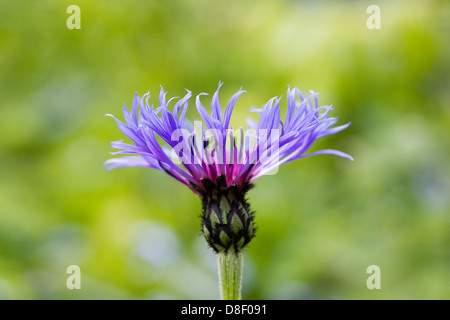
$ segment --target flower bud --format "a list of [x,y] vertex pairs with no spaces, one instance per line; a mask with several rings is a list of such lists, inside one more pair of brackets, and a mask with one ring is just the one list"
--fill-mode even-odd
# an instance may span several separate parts
[[254,214],[245,198],[246,192],[251,188],[251,184],[226,186],[224,177],[220,176],[215,183],[212,180],[206,179],[201,180],[206,191],[202,193],[202,202],[203,206],[202,219],[202,230],[206,240],[216,253],[227,252],[230,247],[234,247],[235,252],[240,252],[250,241],[254,236],[255,232],[254,219]]

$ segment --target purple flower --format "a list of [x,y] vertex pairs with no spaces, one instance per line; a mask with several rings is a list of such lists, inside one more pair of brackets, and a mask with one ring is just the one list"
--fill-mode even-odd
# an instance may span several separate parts
[[[143,166],[155,168],[165,172],[189,187],[196,193],[203,189],[202,179],[207,178],[214,181],[222,174],[226,179],[226,186],[251,182],[286,162],[317,154],[333,154],[353,160],[351,156],[340,151],[327,149],[305,154],[307,150],[317,138],[338,132],[348,127],[350,123],[330,129],[338,120],[328,116],[331,106],[318,107],[318,93],[311,91],[308,96],[296,88],[287,90],[287,109],[285,121],[280,120],[280,98],[273,98],[261,109],[250,109],[260,115],[260,122],[248,120],[251,136],[246,136],[241,128],[240,145],[236,141],[237,137],[233,128],[229,126],[231,114],[237,99],[245,91],[240,89],[229,101],[223,114],[219,99],[219,89],[223,83],[219,83],[219,87],[213,96],[210,114],[206,111],[199,98],[207,93],[200,93],[196,98],[197,109],[206,127],[201,127],[202,133],[197,132],[192,124],[185,116],[191,91],[187,90],[187,94],[175,104],[171,113],[169,105],[173,98],[166,101],[166,93],[162,87],[159,96],[159,107],[148,106],[149,92],[141,98],[135,93],[130,113],[124,104],[123,112],[126,124],[111,115],[107,114],[115,119],[120,129],[134,144],[129,144],[117,141],[111,143],[111,148],[124,149],[112,155],[135,154],[131,156],[111,159],[105,162],[105,168],[110,169],[118,167]],[[245,143],[244,138],[253,138],[253,146]],[[166,143],[162,145],[157,139],[158,135]],[[177,156],[179,161],[174,161],[170,151],[173,155]],[[175,150],[181,151],[176,155]]]
[[218,252],[226,250],[231,246],[240,251],[254,235],[253,216],[245,199],[245,194],[254,180],[277,169],[280,165],[293,160],[317,154],[332,154],[353,160],[351,156],[340,151],[327,149],[309,153],[305,153],[316,139],[346,129],[350,123],[331,128],[338,120],[327,115],[332,106],[318,106],[318,93],[311,91],[309,95],[296,88],[287,88],[287,110],[284,122],[280,118],[280,98],[275,97],[269,100],[263,108],[249,110],[259,114],[259,122],[248,119],[249,128],[245,131],[241,128],[234,130],[230,125],[230,118],[237,98],[246,91],[240,90],[232,96],[223,113],[219,98],[219,90],[223,83],[219,83],[218,89],[213,96],[209,114],[200,101],[203,92],[196,97],[196,106],[202,121],[191,122],[185,118],[191,91],[187,90],[187,94],[176,102],[170,112],[169,105],[174,98],[167,100],[165,90],[161,87],[158,108],[148,104],[149,92],[142,97],[135,94],[130,113],[124,104],[123,112],[126,124],[111,115],[116,121],[119,128],[134,144],[129,144],[119,141],[111,142],[112,148],[122,149],[112,155],[133,154],[128,156],[106,160],[105,168],[140,166],[155,168],[165,172],[202,196],[203,204],[203,230],[210,245]]

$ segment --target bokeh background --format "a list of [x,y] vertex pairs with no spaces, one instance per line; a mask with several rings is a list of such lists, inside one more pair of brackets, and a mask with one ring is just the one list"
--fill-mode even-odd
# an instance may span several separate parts
[[[173,96],[183,95],[186,87],[195,93],[214,92],[220,79],[225,83],[220,93],[223,103],[242,86],[249,92],[239,99],[231,121],[234,126],[244,125],[250,106],[260,106],[273,96],[286,95],[287,85],[320,92],[319,103],[334,105],[340,124],[352,121],[352,126],[343,132],[320,139],[311,149],[335,148],[353,155],[355,162],[333,156],[310,157],[284,165],[276,175],[261,178],[248,196],[257,214],[258,235],[246,249],[243,297],[247,299],[450,299],[450,45],[450,7],[448,1],[203,1],[56,1],[1,1],[0,9],[0,299],[219,299],[215,256],[200,236],[200,200],[189,189],[159,171],[143,168],[128,168],[106,171],[102,165],[110,156],[110,141],[124,138],[107,112],[120,116],[124,101],[130,106],[134,93],[153,92],[151,101],[156,104],[160,84]],[[73,263],[81,267],[81,290],[66,289],[67,267]],[[368,30],[366,8],[372,3],[381,7],[381,30]],[[66,8],[73,3],[81,7],[81,30],[68,30]],[[381,290],[367,290],[367,266],[375,264],[381,268]],[[191,99],[189,116],[198,118]]]

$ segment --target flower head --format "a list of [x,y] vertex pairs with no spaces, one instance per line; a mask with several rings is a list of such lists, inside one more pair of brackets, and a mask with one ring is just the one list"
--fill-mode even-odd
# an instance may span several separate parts
[[203,231],[208,242],[215,251],[225,251],[232,246],[239,252],[254,236],[253,214],[244,197],[254,180],[276,169],[282,164],[297,159],[318,154],[333,154],[353,160],[352,157],[340,151],[328,149],[309,153],[305,153],[315,140],[321,137],[338,132],[348,127],[351,123],[331,128],[338,120],[327,115],[333,106],[318,106],[318,94],[312,91],[308,95],[295,88],[287,88],[287,110],[285,120],[280,117],[280,98],[275,97],[269,100],[261,109],[256,108],[249,110],[259,114],[259,121],[249,120],[246,132],[241,128],[234,130],[230,125],[231,114],[238,97],[246,91],[241,89],[231,97],[223,113],[219,98],[219,90],[223,83],[219,83],[218,89],[213,96],[209,114],[199,99],[204,93],[199,94],[196,98],[196,106],[202,121],[192,122],[185,118],[191,91],[187,90],[187,94],[176,102],[173,108],[168,107],[173,98],[166,100],[166,93],[162,87],[159,96],[159,106],[155,107],[148,104],[149,92],[142,97],[135,94],[130,113],[124,104],[123,112],[126,124],[111,115],[116,121],[119,128],[134,144],[129,144],[119,141],[112,142],[111,147],[123,150],[111,154],[133,154],[129,156],[107,160],[104,166],[108,169],[119,167],[142,166],[154,168],[165,172],[202,196],[203,206]]

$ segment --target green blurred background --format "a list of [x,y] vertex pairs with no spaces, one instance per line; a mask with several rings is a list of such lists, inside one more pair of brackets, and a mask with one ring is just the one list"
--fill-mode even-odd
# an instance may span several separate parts
[[[319,103],[334,105],[340,124],[352,121],[349,130],[318,140],[312,149],[335,148],[353,155],[355,162],[333,156],[308,157],[282,166],[276,175],[260,178],[248,196],[257,214],[258,233],[246,250],[243,297],[247,299],[450,299],[450,45],[450,10],[449,1],[180,1],[1,1],[0,12],[0,299],[219,299],[215,256],[200,235],[200,200],[188,188],[158,171],[144,168],[128,168],[106,171],[101,164],[110,157],[110,141],[124,138],[112,119],[103,116],[108,112],[120,116],[124,101],[129,107],[135,90],[141,95],[150,90],[155,104],[162,84],[170,96],[181,96],[187,87],[195,93],[214,92],[220,79],[225,83],[221,91],[222,105],[242,86],[249,92],[239,99],[231,121],[234,126],[244,125],[250,106],[260,106],[273,96],[286,95],[287,85],[320,92]],[[81,290],[66,289],[67,267],[73,264],[81,266]],[[66,8],[73,3],[81,7],[81,30],[68,30]],[[369,30],[366,25],[368,5],[377,4],[381,9],[381,30]],[[381,290],[368,290],[366,267],[375,264],[381,267]],[[192,98],[189,116],[197,118]]]

